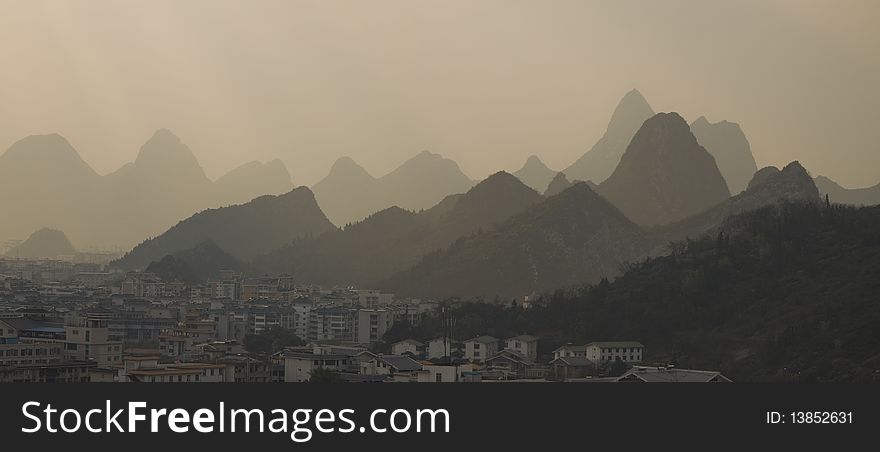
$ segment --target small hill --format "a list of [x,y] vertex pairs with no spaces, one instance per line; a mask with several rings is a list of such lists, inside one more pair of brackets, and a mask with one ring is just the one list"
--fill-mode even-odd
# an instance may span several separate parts
[[44,258],[53,258],[66,255],[74,255],[76,251],[71,243],[62,231],[48,228],[42,228],[31,234],[28,239],[6,252],[6,257],[17,258],[37,259]]
[[158,261],[151,262],[144,271],[158,275],[165,282],[181,281],[190,284],[200,284],[219,276],[221,270],[232,270],[241,271],[246,267],[243,263],[220,249],[213,241],[208,240],[191,249],[180,251],[171,255],[167,255]]

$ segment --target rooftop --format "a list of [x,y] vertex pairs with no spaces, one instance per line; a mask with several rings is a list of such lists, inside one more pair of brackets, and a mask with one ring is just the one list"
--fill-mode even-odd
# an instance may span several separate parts
[[524,342],[533,342],[538,340],[538,338],[530,335],[519,335],[506,339],[509,340],[516,340]]
[[654,367],[636,366],[631,369],[618,378],[617,381],[639,380],[645,382],[684,382],[688,383],[707,382],[730,382],[732,381],[717,371],[711,371],[688,369],[679,369],[671,367]]
[[485,335],[466,340],[465,343],[469,342],[490,343],[494,343],[498,342],[498,339],[494,337]]
[[399,371],[405,372],[421,370],[421,364],[407,356],[395,355],[380,355],[378,358]]
[[596,346],[602,348],[644,348],[644,345],[639,342],[635,341],[602,341],[598,342],[593,342],[589,343],[584,347]]
[[423,346],[424,344],[416,340],[412,339],[404,339],[393,344],[391,345],[404,344],[411,344],[416,346],[419,347]]

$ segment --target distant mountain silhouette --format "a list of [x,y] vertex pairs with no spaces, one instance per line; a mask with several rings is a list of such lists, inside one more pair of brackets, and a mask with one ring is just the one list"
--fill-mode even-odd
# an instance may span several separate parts
[[390,206],[397,206],[405,209],[416,210],[428,208],[436,204],[448,195],[466,191],[473,185],[473,181],[463,174],[456,163],[437,154],[424,151],[404,162],[400,167],[380,178],[374,178],[365,170],[348,157],[341,158],[335,162],[327,176],[313,186],[319,204],[333,223],[340,226],[363,219],[369,215]]
[[101,177],[93,171],[66,139],[57,134],[29,136],[13,144],[0,158],[0,205],[2,209],[2,219],[0,223],[0,239],[22,239],[37,229],[47,226],[64,230],[81,243],[80,238],[91,233],[88,225],[98,212],[97,197],[101,195]]
[[157,235],[181,220],[203,209],[245,202],[262,195],[285,193],[292,188],[289,174],[283,164],[277,160],[264,164],[252,162],[233,170],[213,183],[207,178],[191,150],[176,136],[166,129],[159,129],[141,148],[135,160],[104,176],[98,175],[63,137],[57,134],[29,136],[14,144],[0,158],[0,204],[4,210],[4,221],[0,221],[0,240],[21,238],[32,231],[46,225],[64,230],[76,242],[86,247],[132,246],[147,237]]
[[440,297],[451,296],[518,296],[597,280],[605,275],[618,273],[620,265],[639,256],[646,245],[645,233],[610,203],[594,192],[584,183],[578,183],[561,193],[533,206],[490,231],[457,241],[446,250],[427,255],[413,268],[393,276],[377,286],[403,295]]
[[851,189],[845,188],[832,180],[824,176],[819,176],[815,178],[815,182],[821,196],[823,197],[827,194],[831,203],[871,206],[880,204],[880,183],[869,188]]
[[115,244],[128,244],[159,233],[181,220],[202,209],[216,205],[213,196],[213,184],[207,177],[190,149],[175,135],[166,129],[159,129],[140,149],[135,161],[112,174],[108,181],[105,219],[110,221],[102,232],[103,240]]
[[718,167],[726,181],[731,193],[735,194],[744,190],[754,174],[758,169],[748,141],[739,124],[726,121],[710,123],[703,115],[691,124],[690,128],[697,140],[715,159]]
[[536,156],[532,154],[526,161],[522,168],[512,174],[530,187],[538,191],[544,190],[557,173],[549,168]]
[[655,115],[653,110],[639,91],[634,88],[624,96],[615,109],[605,133],[601,139],[586,153],[563,171],[570,180],[591,181],[599,185],[608,178],[619,164],[626,149],[635,134],[646,120]]
[[265,164],[258,161],[253,161],[240,166],[225,174],[215,181],[215,195],[220,205],[226,205],[243,203],[262,195],[276,195],[285,193],[294,188],[291,181],[291,177],[285,165],[280,160],[276,159]]
[[311,190],[306,187],[299,187],[283,195],[276,196],[270,195],[262,196],[244,204],[202,211],[181,222],[157,237],[144,241],[120,259],[113,262],[113,266],[125,269],[138,269],[146,267],[150,262],[159,260],[166,255],[192,248],[207,240],[211,240],[219,247],[238,259],[247,260],[285,245],[305,236],[321,234],[335,228],[319,209]]
[[151,262],[144,271],[158,275],[165,282],[181,281],[190,284],[201,284],[213,278],[217,278],[222,270],[244,271],[246,265],[221,249],[210,239],[192,248],[167,255],[158,261]]
[[65,255],[72,255],[77,252],[64,233],[58,230],[47,228],[43,228],[36,231],[28,237],[28,239],[6,252],[6,257],[17,258],[35,259],[46,258],[54,258]]
[[499,172],[484,180],[462,195],[447,197],[433,208],[417,213],[396,207],[386,208],[361,221],[316,237],[299,240],[291,245],[254,260],[254,265],[259,271],[275,273],[284,272],[294,274],[303,279],[317,284],[334,285],[361,284],[380,280],[415,264],[422,255],[449,245],[457,239],[492,227],[542,200],[540,195],[507,172]]
[[806,170],[799,162],[795,161],[780,170],[774,167],[766,167],[757,172],[745,191],[691,217],[662,227],[654,231],[657,245],[660,249],[654,249],[653,254],[662,254],[666,252],[665,246],[671,241],[697,237],[721,226],[728,217],[782,202],[819,202],[819,193],[812,179]]
[[[553,178],[546,188],[544,192],[544,196],[547,197],[553,196],[560,193],[573,185],[571,182],[569,182],[564,173],[560,172]],[[596,190],[596,186],[591,186],[588,184],[592,190]]]
[[806,170],[796,161],[781,170],[773,169],[760,170],[747,190],[689,218],[661,227],[643,228],[631,222],[612,204],[594,192],[586,183],[580,182],[513,217],[492,230],[458,240],[446,250],[428,254],[415,266],[374,285],[407,296],[460,297],[519,297],[533,293],[565,288],[618,276],[625,265],[634,263],[650,257],[668,254],[670,243],[701,236],[721,228],[731,216],[786,202],[818,202],[818,193]]
[[599,186],[599,192],[616,206],[629,218],[638,224],[645,226],[661,225],[683,219],[715,205],[730,197],[726,183],[713,158],[697,141],[683,118],[676,113],[659,113],[646,121],[633,138],[614,173]]

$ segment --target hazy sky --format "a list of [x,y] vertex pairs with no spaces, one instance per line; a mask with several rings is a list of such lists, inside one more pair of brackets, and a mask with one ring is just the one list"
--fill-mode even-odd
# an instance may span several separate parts
[[134,159],[139,147],[157,128],[168,127],[188,143],[212,179],[248,160],[282,158],[297,184],[312,184],[324,175],[335,158],[348,154],[378,176],[425,148],[455,159],[472,178],[482,177],[499,169],[517,169],[529,154],[538,154],[549,166],[562,170],[599,139],[620,96],[636,86],[657,111],[678,111],[690,121],[702,115],[741,123],[760,166],[798,159],[815,174],[825,174],[848,186],[872,186],[880,179],[880,1],[739,0],[643,1],[532,0],[390,1],[224,1],[212,0],[70,1],[0,0],[0,149],[28,134],[56,132],[64,134],[97,171],[105,174]]

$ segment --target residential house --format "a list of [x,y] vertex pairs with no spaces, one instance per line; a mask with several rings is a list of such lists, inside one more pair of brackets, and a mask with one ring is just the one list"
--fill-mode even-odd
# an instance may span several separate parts
[[505,344],[505,349],[514,351],[519,354],[525,359],[533,362],[537,360],[538,338],[528,335],[520,335],[506,339]]
[[424,344],[413,339],[407,339],[391,344],[391,351],[393,355],[401,355],[408,354],[412,356],[419,357],[423,355],[424,351]]
[[564,357],[586,357],[586,345],[577,345],[567,344],[558,348],[553,351],[553,360],[558,359]]
[[679,369],[672,366],[649,367],[641,366],[635,366],[616,379],[617,382],[640,382],[689,383],[729,383],[733,381],[717,371],[711,371],[687,369]]
[[595,363],[606,363],[613,362],[619,359],[625,363],[629,364],[641,362],[643,358],[644,347],[641,343],[632,341],[609,341],[607,342],[591,342],[585,346],[586,357]]
[[481,362],[495,355],[498,351],[498,339],[493,337],[484,335],[464,341],[465,351],[464,358],[472,362]]
[[573,378],[582,378],[593,375],[596,369],[595,363],[584,356],[562,356],[552,360],[550,363],[551,374],[555,380],[564,381]]

